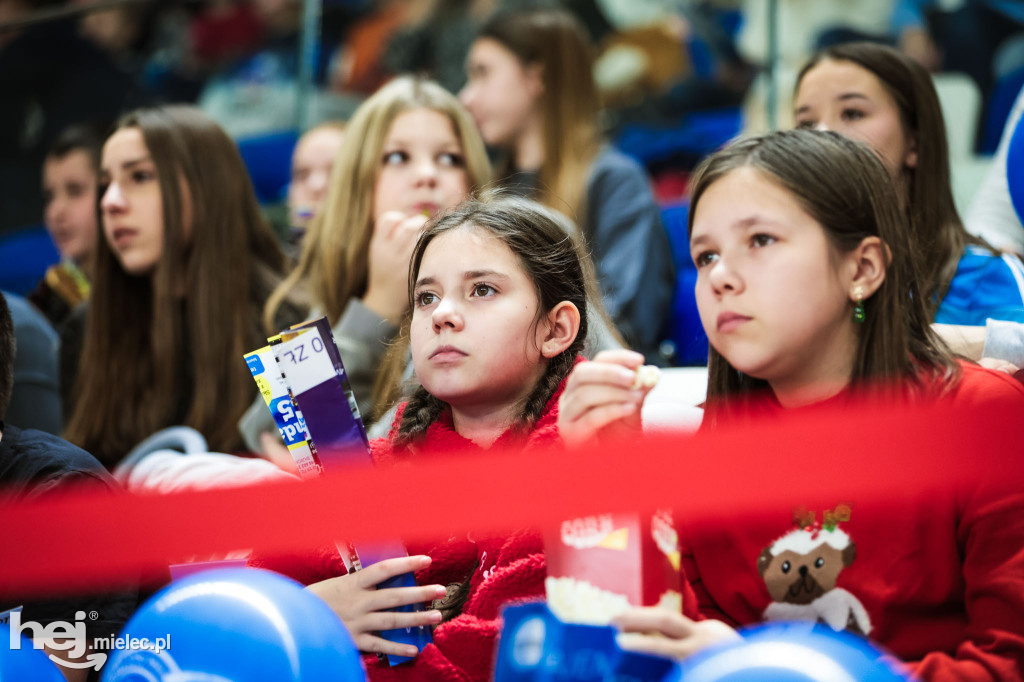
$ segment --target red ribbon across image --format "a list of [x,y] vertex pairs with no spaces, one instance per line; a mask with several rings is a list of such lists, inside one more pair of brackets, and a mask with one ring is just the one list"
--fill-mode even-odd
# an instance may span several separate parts
[[0,502],[0,544],[6,556],[0,564],[0,592],[28,596],[92,590],[136,581],[141,572],[184,560],[255,547],[268,552],[298,551],[339,538],[361,540],[447,536],[452,528],[469,531],[551,526],[573,516],[670,508],[678,515],[754,514],[766,507],[821,500],[823,507],[851,497],[883,500],[909,489],[950,495],[952,485],[1002,486],[1011,493],[1024,494],[1024,414],[1010,410],[953,410],[947,406],[916,409],[868,405],[829,411],[816,410],[767,423],[694,436],[665,436],[628,443],[606,443],[575,451],[550,451],[424,454],[416,464],[383,469],[364,468],[338,472],[310,481],[155,496],[76,494],[36,501]]

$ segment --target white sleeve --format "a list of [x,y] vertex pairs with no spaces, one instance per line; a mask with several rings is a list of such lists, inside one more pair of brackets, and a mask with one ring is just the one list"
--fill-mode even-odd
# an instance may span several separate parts
[[1012,108],[990,168],[967,210],[965,220],[965,227],[971,233],[981,237],[997,248],[1024,254],[1024,227],[1011,202],[1007,177],[1007,158],[1010,141],[1024,111],[1024,88],[1022,88]]
[[265,482],[297,480],[296,476],[285,472],[266,460],[244,458],[222,453],[194,453],[186,455],[174,450],[160,450],[147,455],[136,463],[130,470],[123,472],[120,481],[129,492],[166,493],[236,487]]
[[1024,324],[1010,321],[1003,321],[991,319],[987,319],[984,346],[982,356],[1004,360],[1020,367],[1024,367]]

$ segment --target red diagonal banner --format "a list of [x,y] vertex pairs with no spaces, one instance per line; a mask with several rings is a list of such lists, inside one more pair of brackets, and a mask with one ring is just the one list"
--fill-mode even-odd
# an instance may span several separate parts
[[638,442],[597,445],[581,451],[490,452],[483,454],[439,453],[421,457],[417,465],[343,471],[311,481],[158,496],[76,494],[43,501],[0,504],[0,543],[6,558],[0,565],[0,592],[31,596],[109,587],[136,579],[140,572],[185,559],[253,547],[270,552],[300,551],[336,537],[355,540],[446,536],[452,528],[477,531],[546,526],[579,515],[670,507],[682,515],[710,517],[723,512],[754,513],[761,507],[819,500],[886,498],[908,490],[932,490],[947,495],[954,485],[1001,485],[1015,492],[1024,491],[1024,414],[1006,409],[954,410],[946,406],[922,410],[871,406],[788,416],[785,420],[711,434],[646,439]]

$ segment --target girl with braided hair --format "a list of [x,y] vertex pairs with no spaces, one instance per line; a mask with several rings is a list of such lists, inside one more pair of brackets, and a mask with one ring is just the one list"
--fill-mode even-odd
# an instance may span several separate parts
[[[455,450],[485,456],[488,448],[531,447],[558,443],[557,406],[566,378],[579,359],[588,330],[588,300],[594,285],[590,267],[574,235],[545,207],[526,199],[500,198],[467,202],[429,223],[413,250],[409,274],[410,311],[404,319],[402,335],[407,337],[420,387],[398,410],[388,436],[370,443],[377,465],[420,460]],[[337,612],[362,651],[415,656],[413,663],[392,668],[367,658],[369,679],[491,679],[500,605],[512,599],[543,598],[545,570],[542,539],[535,533],[521,530],[508,535],[483,537],[455,534],[443,541],[409,544],[410,556],[381,562],[347,576],[336,551],[326,551],[315,561],[289,567],[255,561],[305,582]],[[430,624],[436,626],[434,642],[420,651],[379,638],[374,631]],[[414,569],[419,588],[375,589],[380,582]],[[421,612],[388,612],[381,609],[434,600],[432,607]]]

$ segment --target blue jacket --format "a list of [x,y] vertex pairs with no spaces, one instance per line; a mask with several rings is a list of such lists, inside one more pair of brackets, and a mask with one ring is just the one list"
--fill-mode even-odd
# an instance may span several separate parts
[[987,318],[1024,323],[1024,262],[1012,255],[996,255],[981,247],[969,246],[961,258],[951,284],[936,313],[934,322],[958,325],[984,325]]

